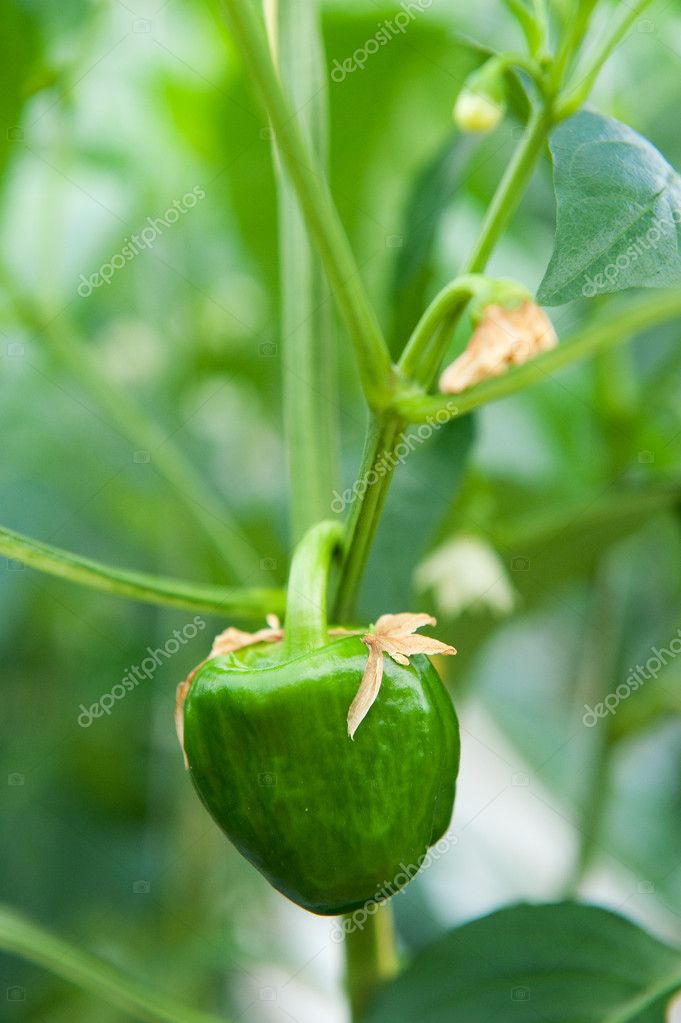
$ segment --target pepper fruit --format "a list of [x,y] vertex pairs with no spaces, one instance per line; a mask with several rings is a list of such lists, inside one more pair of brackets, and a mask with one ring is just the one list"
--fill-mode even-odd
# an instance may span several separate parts
[[304,537],[294,557],[290,581],[285,638],[276,642],[262,642],[207,661],[194,673],[183,707],[184,749],[193,783],[210,814],[243,855],[284,895],[311,912],[326,915],[343,913],[390,896],[416,873],[428,848],[444,834],[451,818],[459,758],[459,733],[455,712],[438,674],[426,656],[418,655],[405,665],[386,658],[380,695],[352,742],[346,734],[346,715],[367,665],[367,648],[357,635],[330,638],[326,629],[326,578],[330,553],[338,542],[338,525],[323,522]]

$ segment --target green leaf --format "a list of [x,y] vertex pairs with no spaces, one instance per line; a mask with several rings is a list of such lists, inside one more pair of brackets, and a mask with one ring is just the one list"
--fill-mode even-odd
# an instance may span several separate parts
[[588,111],[581,111],[562,125],[553,136],[551,147],[554,163],[554,179],[557,204],[557,228],[553,254],[537,298],[544,305],[559,305],[581,296],[588,298],[633,287],[672,287],[681,283],[681,254],[679,250],[681,215],[681,178],[650,142],[619,121]]
[[407,970],[379,992],[366,1018],[366,1023],[452,1023],[507,1023],[635,1023],[664,1023],[666,1003],[681,985],[681,952],[666,946],[624,918],[602,909],[573,903],[541,905],[516,905],[458,928],[418,955]]

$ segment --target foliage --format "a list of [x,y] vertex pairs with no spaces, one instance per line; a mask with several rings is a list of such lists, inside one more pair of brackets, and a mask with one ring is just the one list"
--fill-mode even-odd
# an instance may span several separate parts
[[[1,293],[0,390],[3,412],[0,638],[3,649],[2,773],[6,813],[1,899],[71,938],[65,943],[8,910],[0,915],[10,1022],[203,1018],[187,1004],[229,1018],[269,1019],[267,990],[284,1012],[314,1020],[337,1012],[340,994],[319,965],[330,957],[328,928],[292,914],[207,823],[186,781],[171,726],[175,683],[205,656],[209,638],[229,621],[261,624],[266,612],[281,611],[293,539],[370,469],[441,412],[444,417],[369,496],[343,503],[349,553],[340,574],[337,615],[345,621],[409,609],[436,613],[439,636],[460,651],[441,667],[463,721],[463,769],[451,851],[392,901],[408,968],[379,994],[367,1019],[549,1017],[559,998],[561,1020],[660,1020],[679,981],[679,666],[672,655],[634,686],[632,673],[673,646],[681,610],[679,331],[677,57],[666,43],[680,28],[676,9],[580,0],[433,5],[340,82],[328,77],[329,178],[325,186],[324,96],[315,91],[316,153],[309,162],[310,122],[286,96],[320,81],[319,34],[306,22],[306,65],[295,68],[296,23],[282,22],[281,79],[272,67],[255,0],[225,1],[231,33],[208,7],[180,2],[146,17],[96,2],[39,5],[10,0],[0,50]],[[471,335],[470,295],[455,294],[443,319],[419,320],[441,289],[488,269],[495,278],[512,277],[555,306],[559,348],[455,397],[436,394],[437,369],[460,353]],[[452,612],[442,585],[415,592],[415,568],[435,555],[451,584],[452,544],[473,539],[485,548],[514,599],[501,621],[484,587]],[[400,7],[331,0],[318,4],[328,72],[364,46]],[[469,139],[451,126],[455,97],[492,54],[508,93],[508,116],[491,135]],[[82,287],[194,187],[205,195],[100,283]],[[366,989],[351,992],[357,1014],[392,959],[369,926],[354,954]],[[154,667],[86,727],[77,722],[156,651]],[[205,631],[166,656],[168,641],[200,612]],[[278,11],[310,19],[314,5],[293,2]],[[464,592],[481,563],[457,562]],[[594,728],[584,725],[585,707],[607,707]],[[336,359],[315,361],[320,330]],[[566,893],[619,911],[559,902]],[[528,1001],[509,997],[513,987],[530,989]],[[496,908],[521,899],[547,905]],[[554,205],[546,141],[553,155]]]

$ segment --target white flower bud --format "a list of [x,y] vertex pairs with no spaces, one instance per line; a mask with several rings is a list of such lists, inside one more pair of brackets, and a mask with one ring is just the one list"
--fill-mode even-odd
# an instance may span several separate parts
[[499,616],[510,614],[516,603],[516,594],[506,572],[504,564],[494,549],[485,541],[477,537],[460,534],[435,550],[418,566],[415,577],[415,583],[419,591],[431,590],[440,613],[451,620],[466,611],[488,610]]
[[454,120],[457,126],[462,132],[475,133],[488,133],[496,127],[504,116],[505,110],[503,103],[499,103],[490,96],[464,88],[459,95],[456,101],[453,114]]

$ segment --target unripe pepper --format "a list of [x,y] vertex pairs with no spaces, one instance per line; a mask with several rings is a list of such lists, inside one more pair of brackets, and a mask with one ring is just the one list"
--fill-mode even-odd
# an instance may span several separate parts
[[[408,648],[453,650],[423,636],[408,636],[427,616],[385,616],[383,628],[363,640],[357,635],[329,636],[325,623],[325,560],[338,539],[338,526],[324,522],[303,539],[293,563],[285,635],[264,629],[262,641],[207,660],[193,675],[183,706],[184,748],[193,783],[210,814],[239,850],[280,891],[302,907],[319,914],[339,914],[391,895],[417,871],[427,850],[447,829],[452,811],[459,758],[458,724],[452,705],[435,668],[422,653],[410,658],[399,650]],[[359,702],[364,704],[351,728],[357,730],[353,741],[347,735],[348,707]],[[376,667],[381,695],[365,700],[356,696],[360,684],[376,688]],[[406,618],[420,620],[407,627]]]

